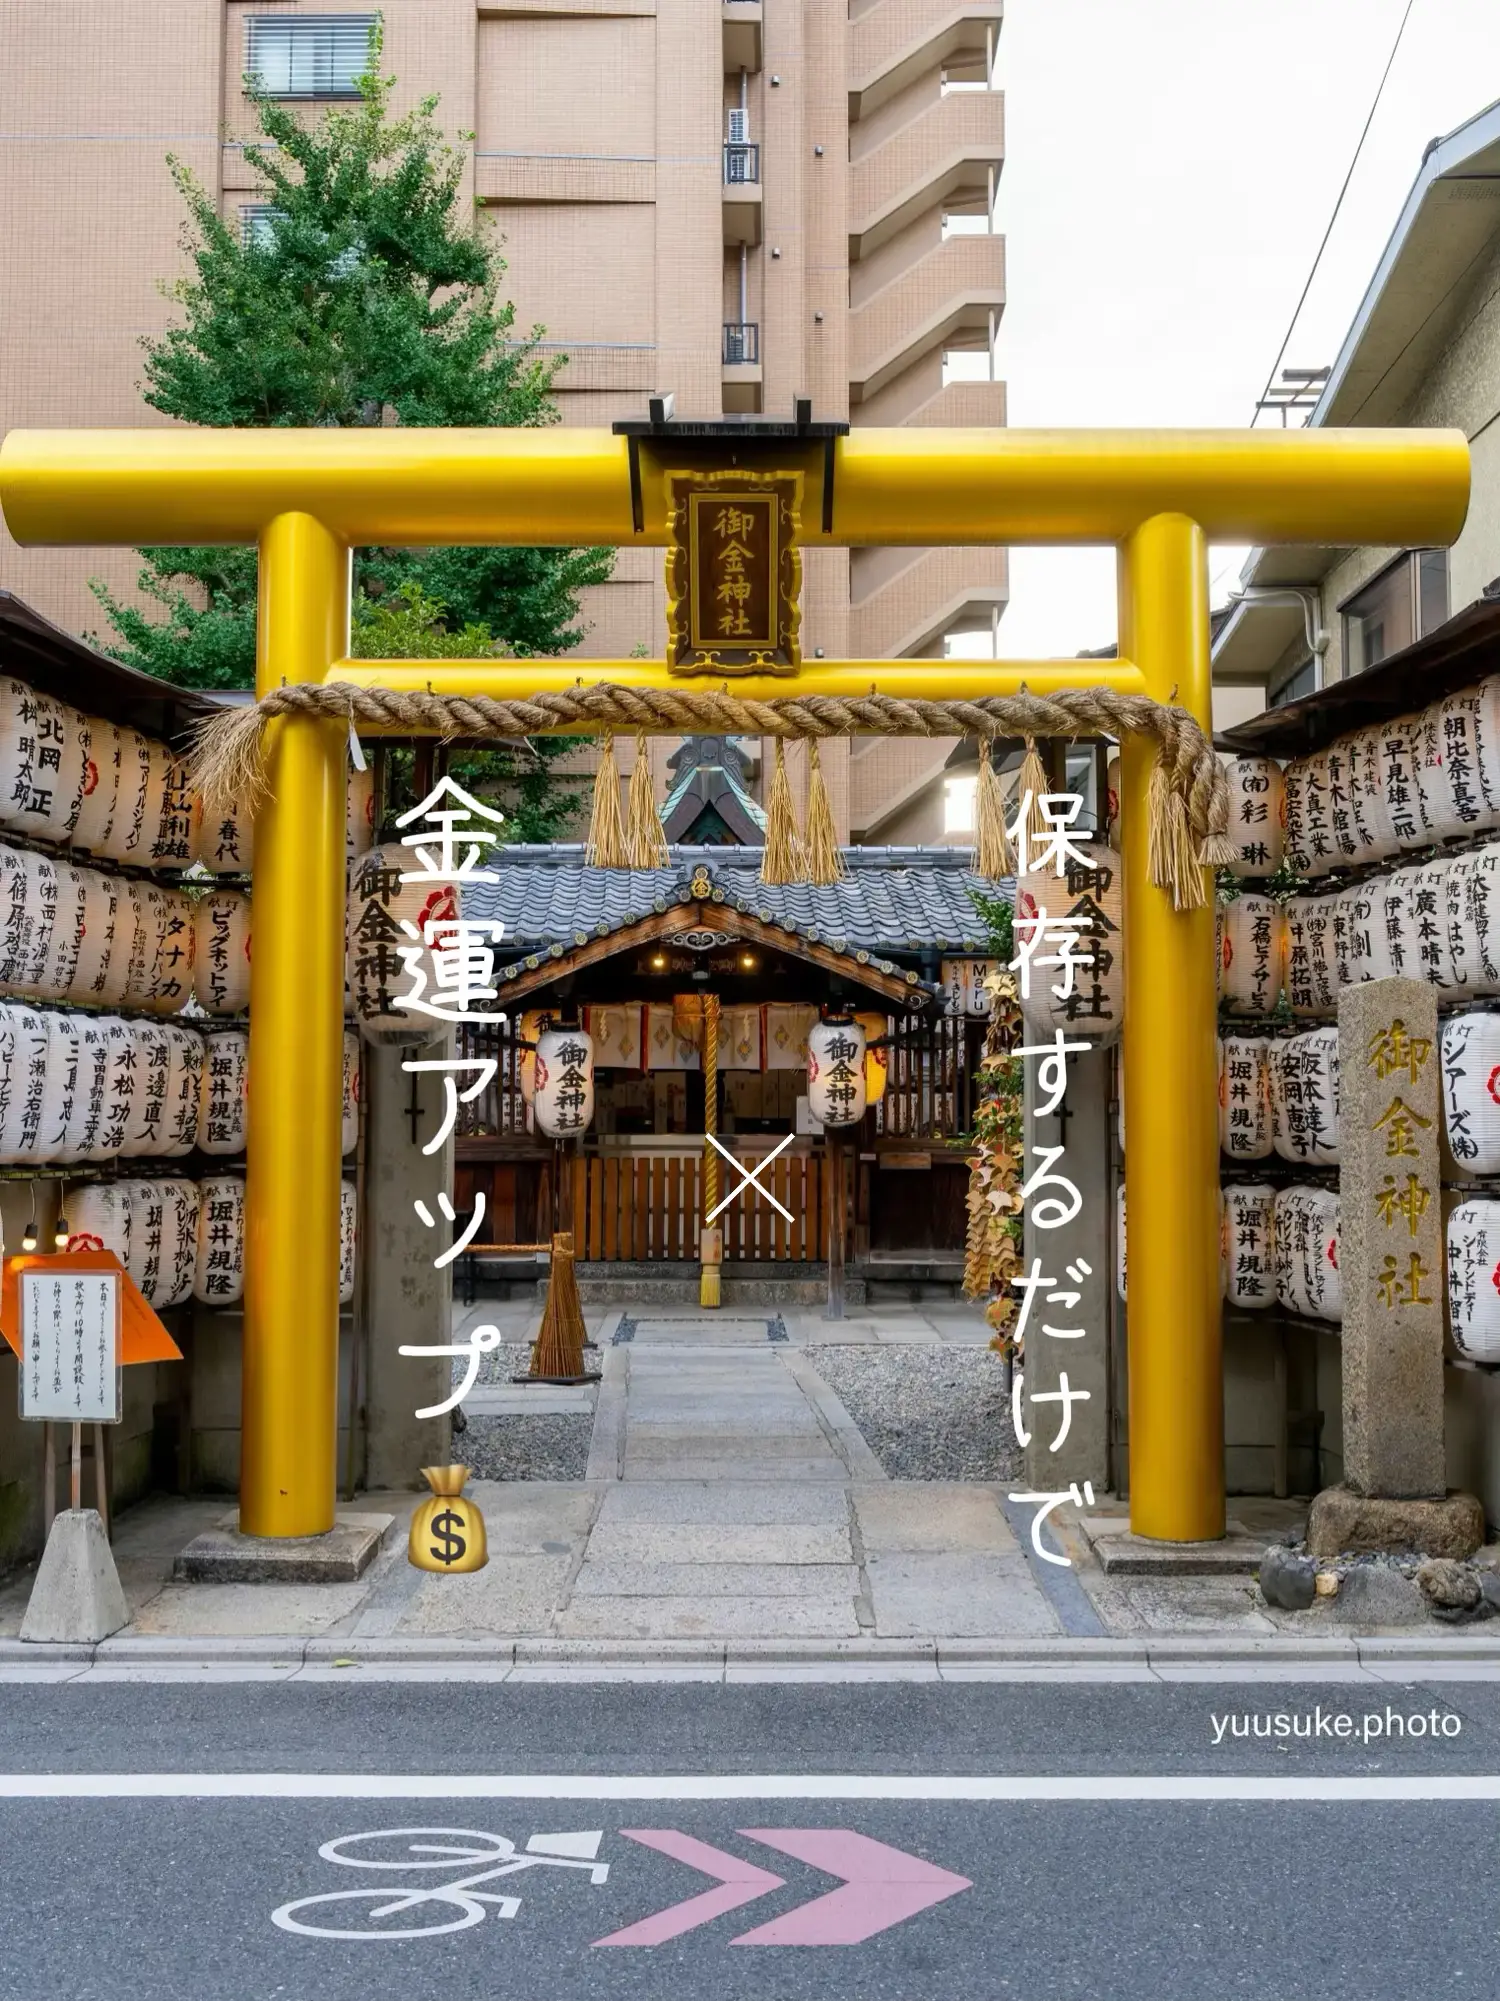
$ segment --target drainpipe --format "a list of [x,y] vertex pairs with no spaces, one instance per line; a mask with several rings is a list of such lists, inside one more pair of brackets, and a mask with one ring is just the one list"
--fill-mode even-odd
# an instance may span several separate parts
[[1323,685],[1322,665],[1331,641],[1331,634],[1321,626],[1321,599],[1318,590],[1305,587],[1260,587],[1250,586],[1232,594],[1233,602],[1249,604],[1282,603],[1296,602],[1303,612],[1306,643],[1318,666],[1318,683]]

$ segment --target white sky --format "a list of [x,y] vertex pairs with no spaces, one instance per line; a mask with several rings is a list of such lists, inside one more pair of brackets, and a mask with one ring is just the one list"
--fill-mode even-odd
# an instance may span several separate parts
[[[1007,238],[1008,298],[999,341],[999,372],[1008,382],[1011,425],[1247,425],[1324,231],[1396,33],[1406,0],[1009,0],[996,75],[1007,94],[1007,153],[996,217]],[[1311,367],[1331,364],[1431,138],[1449,131],[1500,96],[1500,0],[1416,0],[1400,54],[1285,365]],[[1000,643],[1004,656],[1069,655],[1115,638],[1114,571],[1111,551],[1015,550]],[[1244,552],[1214,551],[1214,602],[1228,594]]]

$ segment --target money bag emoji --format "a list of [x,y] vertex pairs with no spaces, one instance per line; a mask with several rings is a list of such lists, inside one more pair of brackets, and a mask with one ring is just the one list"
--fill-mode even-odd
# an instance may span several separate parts
[[411,1522],[408,1547],[409,1561],[420,1569],[436,1572],[472,1572],[484,1567],[487,1561],[486,1529],[482,1515],[474,1501],[463,1498],[462,1490],[471,1469],[461,1464],[422,1469],[433,1495],[417,1508]]

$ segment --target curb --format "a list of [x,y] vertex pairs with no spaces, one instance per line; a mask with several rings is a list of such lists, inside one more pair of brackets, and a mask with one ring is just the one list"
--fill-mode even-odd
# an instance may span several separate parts
[[0,1639],[0,1670],[91,1668],[235,1670],[273,1666],[295,1670],[446,1669],[458,1680],[467,1666],[490,1678],[511,1669],[527,1669],[531,1680],[551,1669],[562,1679],[586,1678],[590,1672],[670,1676],[674,1670],[753,1670],[790,1679],[821,1669],[857,1677],[932,1678],[949,1669],[961,1675],[1083,1678],[1135,1670],[1137,1678],[1213,1678],[1216,1668],[1235,1680],[1246,1669],[1272,1681],[1279,1670],[1322,1669],[1389,1679],[1394,1669],[1413,1680],[1444,1678],[1447,1672],[1500,1679],[1500,1638],[1458,1635],[1440,1642],[1414,1636],[1201,1638],[1165,1635],[1130,1638],[767,1640],[581,1640],[528,1636],[467,1639],[394,1636],[113,1637],[93,1645]]

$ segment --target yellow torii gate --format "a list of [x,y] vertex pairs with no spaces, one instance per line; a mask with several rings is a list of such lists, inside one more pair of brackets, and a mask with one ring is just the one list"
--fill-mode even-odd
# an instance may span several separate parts
[[[965,698],[1093,686],[1179,704],[1211,727],[1206,549],[1209,542],[1449,545],[1464,525],[1470,453],[1462,433],[1377,431],[1227,432],[942,431],[860,429],[825,446],[779,440],[777,458],[805,478],[804,545],[1114,544],[1119,551],[1120,657],[1112,662],[812,661],[794,674],[737,678],[736,693]],[[0,452],[0,498],[11,534],[24,546],[258,543],[260,562],[257,692],[334,679],[368,687],[514,698],[573,687],[581,675],[634,688],[683,687],[662,662],[552,660],[369,662],[349,659],[350,549],[365,545],[666,545],[669,447],[594,430],[159,430],[11,432]],[[286,1538],[330,1530],[336,1505],[339,1182],[347,725],[288,713],[267,728],[268,797],[256,821],[240,1518],[244,1532]],[[1146,867],[1150,745],[1132,736],[1122,745],[1131,1491],[1132,1529],[1163,1541],[1210,1539],[1224,1534],[1213,909],[1177,910]]]

